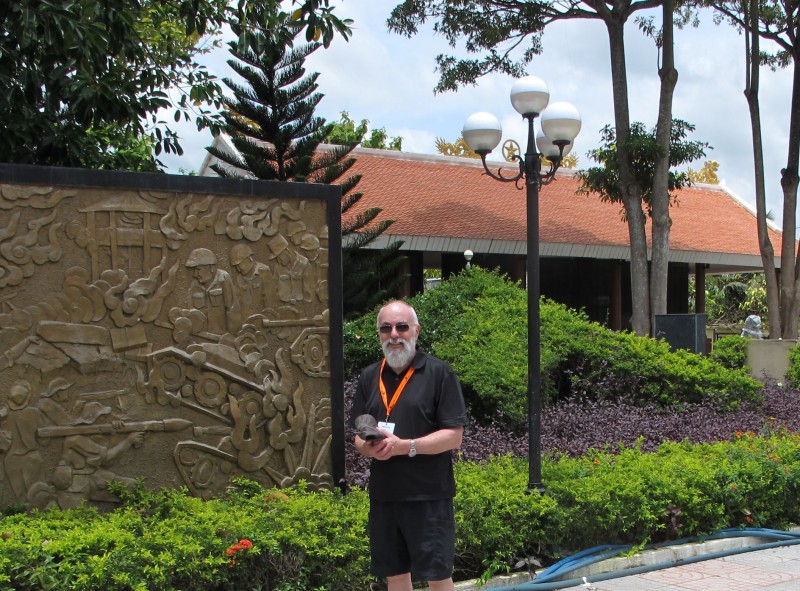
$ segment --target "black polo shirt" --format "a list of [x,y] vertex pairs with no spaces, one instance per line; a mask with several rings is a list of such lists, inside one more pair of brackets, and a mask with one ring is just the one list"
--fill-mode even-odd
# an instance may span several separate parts
[[[467,422],[466,410],[460,384],[451,367],[444,362],[418,349],[411,364],[414,372],[393,408],[389,421],[395,424],[394,434],[401,439],[420,438],[439,429],[465,426]],[[396,456],[384,461],[372,460],[369,484],[370,498],[380,501],[430,500],[452,498],[455,493],[451,451],[433,455],[418,454],[413,458],[406,456]],[[360,376],[351,411],[351,424],[359,414],[370,414],[380,421],[386,421],[386,410],[379,391],[380,366],[379,362],[368,366]],[[398,375],[387,365],[384,370],[384,384],[390,401],[405,373]]]

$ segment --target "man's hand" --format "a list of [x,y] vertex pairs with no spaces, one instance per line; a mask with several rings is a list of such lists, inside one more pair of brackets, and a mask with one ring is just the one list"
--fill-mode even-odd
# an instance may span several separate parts
[[380,431],[385,434],[385,438],[381,440],[366,444],[371,448],[372,457],[378,460],[386,460],[395,455],[402,454],[402,447],[403,441],[388,431],[382,430]]
[[402,455],[408,452],[408,442],[397,437],[388,431],[380,429],[380,431],[385,435],[384,439],[375,441],[365,441],[357,436],[357,448],[363,455],[378,460],[386,460],[395,455]]
[[[367,442],[356,435],[356,446],[359,452],[366,456],[379,460],[385,460],[396,455],[407,455],[410,448],[410,440],[399,438],[387,431],[380,429],[385,436],[383,440],[371,442]],[[417,454],[436,454],[459,448],[462,442],[463,434],[463,427],[444,428],[440,429],[423,437],[415,438]]]

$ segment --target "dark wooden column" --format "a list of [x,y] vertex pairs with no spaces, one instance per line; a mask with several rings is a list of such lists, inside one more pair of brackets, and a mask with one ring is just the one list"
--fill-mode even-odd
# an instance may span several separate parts
[[622,328],[622,261],[612,261],[610,267],[610,310],[609,327],[611,330],[620,331]]
[[695,266],[695,313],[705,313],[706,302],[705,297],[705,288],[706,266],[705,264],[697,263]]

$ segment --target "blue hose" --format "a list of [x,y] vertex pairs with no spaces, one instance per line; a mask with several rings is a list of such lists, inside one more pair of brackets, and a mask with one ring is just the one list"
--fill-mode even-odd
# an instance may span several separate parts
[[565,579],[559,578],[586,566],[620,555],[630,550],[634,546],[616,545],[605,545],[581,551],[557,562],[538,574],[535,580],[517,585],[493,588],[493,591],[541,591],[562,589],[588,583],[644,573],[671,567],[748,552],[792,545],[800,544],[800,532],[794,532],[761,528],[733,528],[720,531],[714,535],[697,538],[688,538],[647,546],[648,549],[719,539],[742,537],[757,537],[775,541],[739,548],[721,551],[611,572],[597,574],[579,578]]

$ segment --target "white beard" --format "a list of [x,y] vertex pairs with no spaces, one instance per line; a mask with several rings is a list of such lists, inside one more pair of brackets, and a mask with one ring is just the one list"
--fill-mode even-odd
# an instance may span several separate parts
[[[387,363],[393,370],[398,371],[402,370],[407,367],[415,355],[416,349],[415,347],[416,339],[407,340],[401,338],[394,341],[388,339],[382,343],[383,350]],[[403,343],[403,350],[389,349],[389,344]]]

